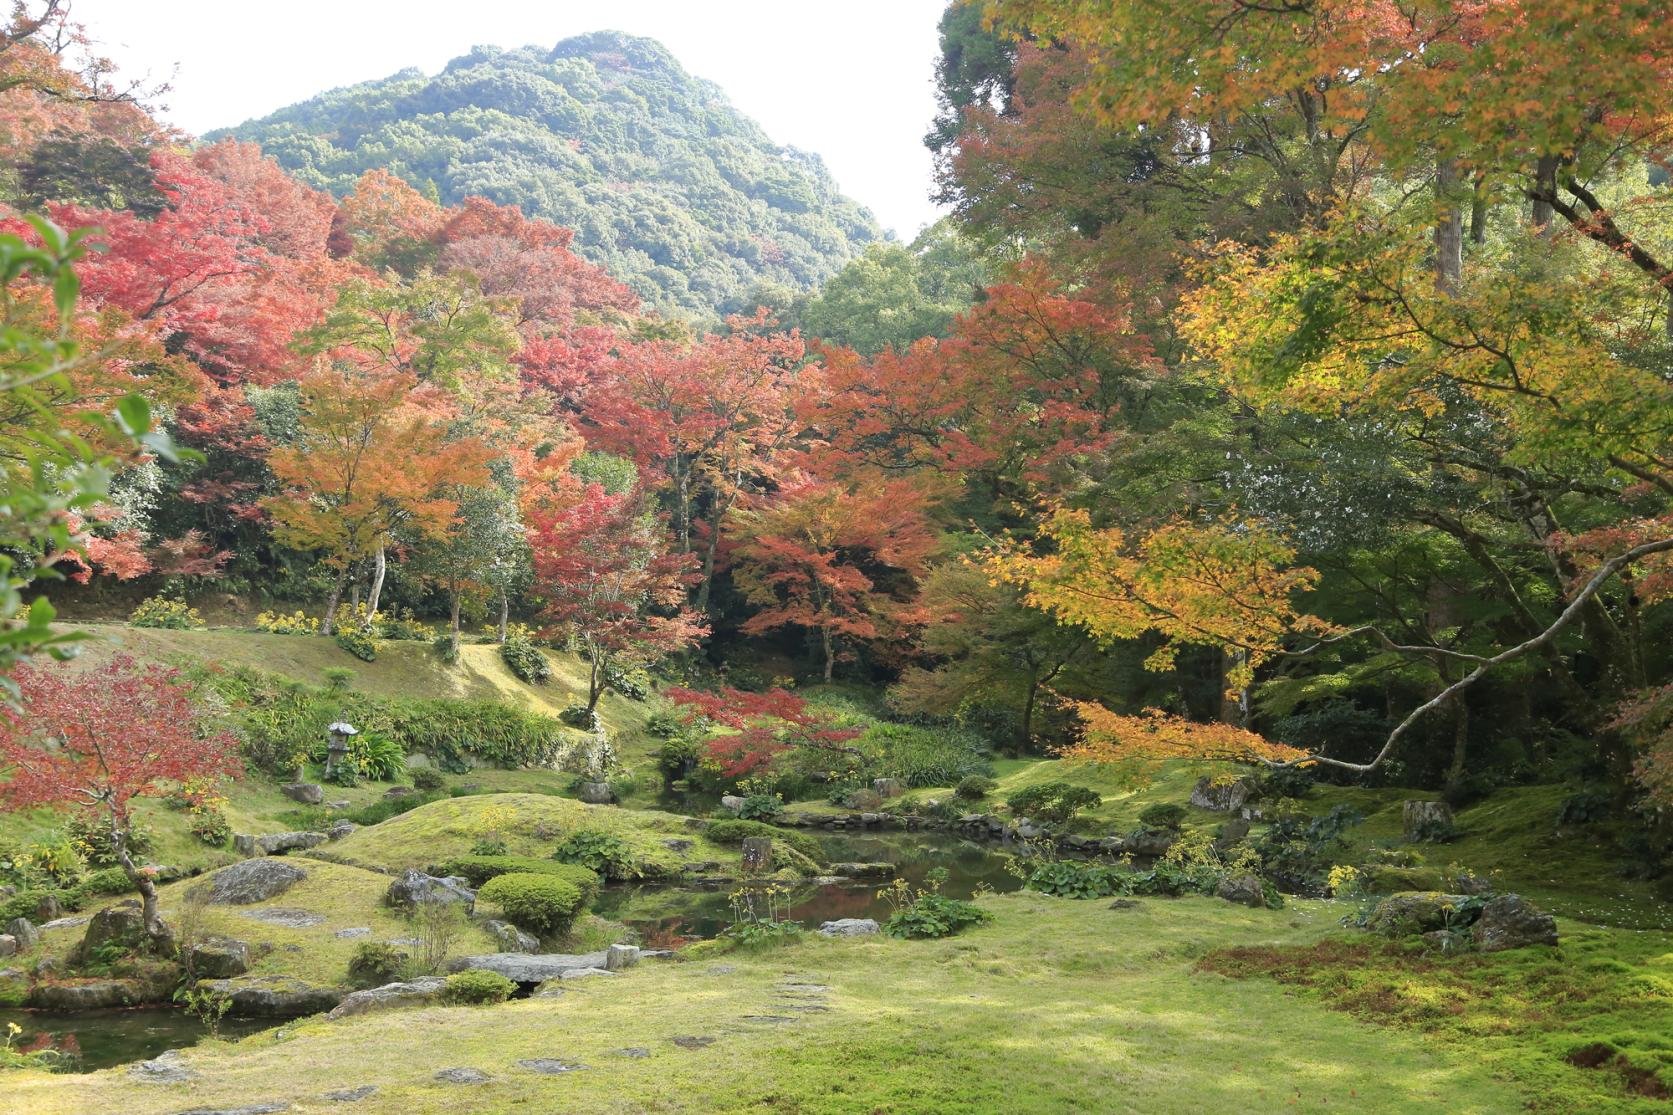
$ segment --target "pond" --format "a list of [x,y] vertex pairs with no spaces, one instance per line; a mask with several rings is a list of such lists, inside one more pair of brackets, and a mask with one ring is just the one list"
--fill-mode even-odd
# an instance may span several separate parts
[[[1004,869],[1008,857],[993,845],[941,835],[832,835],[818,838],[828,862],[886,862],[896,864],[896,875],[920,887],[931,870],[942,867],[948,874],[941,892],[953,898],[968,898],[980,887],[1001,892],[1019,889],[1020,881]],[[712,937],[733,923],[729,896],[735,885],[711,889],[663,884],[608,886],[594,907],[599,914],[635,928],[650,947],[670,947],[680,940]],[[786,918],[811,928],[838,918],[887,918],[892,908],[875,894],[888,880],[857,881],[832,884],[791,884]]]
[[[155,1057],[162,1052],[191,1045],[207,1035],[207,1027],[182,1010],[163,1007],[64,1012],[0,1009],[0,1032],[14,1022],[23,1030],[12,1043],[15,1049],[55,1048],[72,1058],[74,1071],[91,1071]],[[219,1031],[223,1038],[238,1038],[277,1025],[277,1019],[224,1019]]]

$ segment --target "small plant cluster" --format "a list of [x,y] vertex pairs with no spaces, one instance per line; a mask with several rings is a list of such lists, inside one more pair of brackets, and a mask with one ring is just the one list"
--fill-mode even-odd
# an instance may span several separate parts
[[591,830],[579,830],[568,835],[553,853],[553,859],[560,863],[576,865],[586,868],[611,881],[630,881],[641,877],[642,873],[638,860],[624,841],[613,835]]
[[492,877],[478,890],[478,901],[497,905],[507,918],[522,928],[538,935],[560,935],[568,931],[585,904],[586,894],[582,887],[569,879],[545,872],[513,872]]
[[760,949],[793,942],[802,935],[802,926],[787,917],[789,889],[781,884],[770,883],[744,887],[729,895],[733,921],[729,927],[721,932],[720,938],[739,948]]
[[204,628],[205,624],[199,612],[182,601],[154,595],[140,603],[129,616],[129,624],[134,627],[176,630],[195,630]]
[[612,664],[605,668],[605,678],[607,686],[622,696],[635,701],[644,701],[650,694],[650,676],[642,669],[629,669]]
[[417,618],[410,609],[402,608],[387,612],[381,612],[369,629],[385,640],[423,642],[434,641],[438,636],[434,629]]
[[547,683],[553,674],[550,662],[532,640],[523,637],[509,638],[500,648],[500,657],[513,675],[528,684],[539,685]]
[[18,1048],[14,1043],[23,1030],[16,1022],[7,1021],[4,1041],[0,1046],[0,1071],[30,1069],[40,1071],[54,1071],[66,1067],[66,1058],[63,1052],[49,1046],[38,1048]]
[[255,626],[260,631],[273,634],[313,636],[319,634],[320,624],[319,619],[306,615],[301,609],[291,614],[263,611],[255,618]]
[[516,990],[516,984],[502,974],[482,969],[468,969],[448,976],[441,994],[442,1001],[450,1005],[492,1005],[506,1001]]
[[978,774],[972,774],[960,779],[954,789],[955,796],[961,800],[971,802],[978,802],[983,800],[997,788],[997,783],[994,779]]
[[1330,870],[1334,864],[1334,853],[1344,845],[1346,831],[1363,819],[1361,814],[1347,806],[1338,805],[1321,817],[1283,814],[1252,844],[1262,863],[1262,874],[1289,889],[1300,891],[1315,891],[1324,887]]
[[1092,790],[1059,781],[1053,781],[1030,786],[1012,793],[1005,801],[1011,813],[1019,817],[1026,817],[1039,824],[1054,826],[1066,825],[1082,810],[1096,807],[1102,804],[1102,797]]
[[584,866],[547,859],[503,855],[474,855],[454,858],[438,866],[433,873],[444,875],[454,875],[466,878],[472,887],[479,888],[491,880],[507,874],[542,874],[566,880],[581,890],[584,904],[590,904],[598,895],[602,881],[598,873]]
[[897,878],[893,883],[877,892],[878,899],[889,903],[893,910],[882,931],[892,937],[903,939],[929,939],[945,937],[990,920],[993,916],[972,902],[949,898],[939,892],[949,876],[945,868],[935,868],[927,873],[924,884],[916,889],[904,879]]
[[373,636],[359,627],[344,627],[335,635],[335,642],[339,647],[361,661],[370,662],[376,660],[377,648]]
[[446,786],[446,780],[444,774],[436,768],[427,766],[411,769],[411,781],[414,788],[423,791],[441,790]]

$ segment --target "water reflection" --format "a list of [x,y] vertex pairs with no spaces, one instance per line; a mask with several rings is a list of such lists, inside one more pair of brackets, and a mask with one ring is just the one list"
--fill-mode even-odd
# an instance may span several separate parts
[[[12,1045],[18,1050],[55,1049],[66,1056],[70,1070],[87,1072],[153,1057],[167,1050],[189,1046],[204,1037],[208,1028],[183,1011],[162,1006],[70,1012],[20,1010],[0,1010],[0,1033],[12,1022],[22,1029]],[[222,1038],[237,1038],[277,1025],[276,1019],[224,1019],[220,1029]]]

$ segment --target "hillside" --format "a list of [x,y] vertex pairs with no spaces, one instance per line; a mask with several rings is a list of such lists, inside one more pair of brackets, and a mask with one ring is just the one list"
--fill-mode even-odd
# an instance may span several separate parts
[[254,140],[305,182],[342,195],[365,170],[383,167],[452,203],[476,194],[575,229],[575,247],[663,311],[702,315],[754,309],[753,291],[764,285],[802,291],[816,286],[882,233],[869,213],[841,194],[817,155],[778,145],[730,104],[719,86],[691,75],[657,42],[610,31],[566,39],[550,49],[477,47],[430,76],[411,68],[384,79],[342,88],[210,136]]

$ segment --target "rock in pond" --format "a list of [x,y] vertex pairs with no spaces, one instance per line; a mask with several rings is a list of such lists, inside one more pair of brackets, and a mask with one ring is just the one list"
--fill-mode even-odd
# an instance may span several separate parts
[[329,1012],[328,1019],[334,1020],[375,1011],[422,1004],[436,1000],[446,987],[445,977],[419,977],[410,981],[392,983],[375,988],[351,993]]
[[817,932],[826,937],[846,937],[878,934],[880,930],[879,923],[873,919],[865,918],[845,918],[824,922]]
[[292,800],[305,805],[321,805],[324,801],[324,788],[318,784],[302,782],[281,784],[280,788],[282,793]]
[[229,1013],[241,1017],[297,1017],[332,1010],[346,996],[342,990],[330,987],[317,987],[297,978],[288,976],[264,976],[202,981],[197,986],[228,995],[231,1001]]
[[234,846],[236,851],[247,857],[280,855],[289,851],[310,849],[327,841],[326,833],[296,831],[261,835],[239,834],[234,836]]
[[436,877],[409,867],[389,886],[385,898],[389,905],[411,909],[422,903],[459,903],[468,914],[474,910],[475,892],[469,888],[467,879],[458,876]]
[[138,980],[83,980],[75,983],[42,983],[35,986],[29,997],[30,1005],[42,1009],[68,1011],[77,1011],[137,1005],[152,997],[146,984]]
[[229,978],[245,974],[249,968],[249,946],[244,942],[227,938],[209,938],[190,947],[186,958],[190,971],[199,978]]
[[896,873],[896,865],[892,863],[876,862],[840,862],[829,865],[830,874],[858,879],[891,879]]
[[1230,902],[1256,908],[1263,908],[1267,905],[1263,884],[1259,878],[1251,874],[1244,874],[1222,879],[1216,890],[1217,897]]
[[223,868],[213,873],[207,883],[193,888],[194,895],[206,889],[208,903],[243,905],[266,901],[283,893],[296,883],[307,878],[306,870],[276,859],[252,859]]
[[514,982],[528,984],[538,984],[550,979],[560,979],[565,972],[590,968],[605,969],[608,962],[608,952],[601,951],[585,954],[540,954],[504,953],[459,957],[449,961],[448,970],[453,973],[469,969],[481,969],[494,972]]
[[1488,900],[1474,924],[1474,941],[1481,951],[1492,952],[1536,945],[1558,945],[1558,935],[1554,918],[1538,909],[1516,894],[1504,894]]

